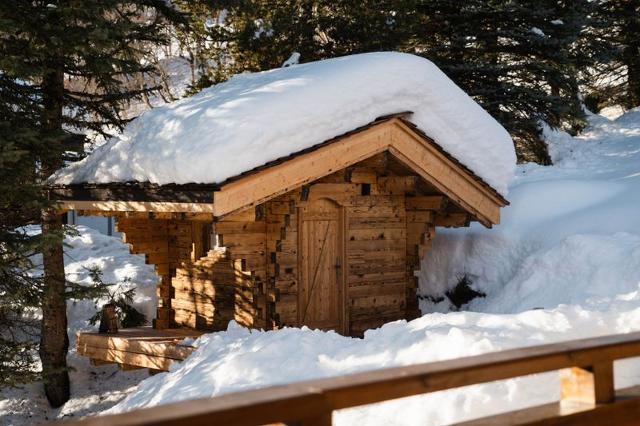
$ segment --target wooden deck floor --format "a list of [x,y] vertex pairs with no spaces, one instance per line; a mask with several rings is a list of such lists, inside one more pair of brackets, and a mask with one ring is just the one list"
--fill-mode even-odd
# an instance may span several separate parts
[[123,369],[148,368],[154,370],[167,371],[173,361],[185,359],[196,348],[186,345],[179,344],[186,338],[198,338],[203,332],[189,329],[169,329],[159,330],[148,327],[141,327],[120,330],[115,334],[103,334],[95,332],[82,332],[77,335],[77,353],[90,358],[95,365],[102,364],[115,363],[120,365]]

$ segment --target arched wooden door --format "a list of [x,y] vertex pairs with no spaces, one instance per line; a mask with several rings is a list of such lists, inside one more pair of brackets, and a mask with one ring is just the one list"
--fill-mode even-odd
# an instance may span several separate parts
[[325,198],[311,201],[299,210],[299,273],[298,315],[299,325],[306,325],[312,328],[336,330],[341,333],[346,332],[344,311],[345,307],[344,248],[344,209],[333,201]]

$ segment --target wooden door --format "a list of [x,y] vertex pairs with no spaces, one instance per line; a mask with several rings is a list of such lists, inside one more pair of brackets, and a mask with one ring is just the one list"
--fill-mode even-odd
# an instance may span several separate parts
[[299,222],[299,272],[298,317],[300,325],[306,325],[313,328],[337,331],[341,333],[345,333],[344,306],[345,291],[344,266],[344,224],[342,207],[328,199],[320,199],[309,202],[305,207],[300,209]]

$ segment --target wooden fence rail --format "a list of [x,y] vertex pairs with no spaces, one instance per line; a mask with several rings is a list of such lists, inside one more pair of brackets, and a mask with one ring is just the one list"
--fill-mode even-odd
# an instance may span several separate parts
[[534,424],[564,424],[597,425],[640,424],[640,386],[614,391],[613,364],[615,360],[640,356],[640,333],[630,333],[515,349],[458,359],[371,371],[332,378],[313,380],[230,394],[213,398],[180,402],[109,416],[90,417],[74,423],[78,425],[107,426],[179,425],[256,425],[281,422],[303,426],[331,425],[332,411],[405,397],[556,370],[561,370],[560,402],[466,422],[465,425]]

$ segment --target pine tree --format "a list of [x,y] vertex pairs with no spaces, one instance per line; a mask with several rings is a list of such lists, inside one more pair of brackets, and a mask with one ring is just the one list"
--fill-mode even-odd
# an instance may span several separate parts
[[34,185],[35,161],[43,146],[31,125],[37,112],[31,98],[33,93],[30,87],[0,74],[0,386],[15,385],[33,380],[37,377],[34,359],[35,346],[33,337],[37,332],[37,322],[30,313],[40,305],[41,280],[33,271],[35,266],[31,256],[40,251],[42,240],[39,235],[33,235],[21,226],[36,222],[38,212],[46,203],[38,186]]
[[[104,134],[108,126],[121,127],[125,121],[119,113],[128,101],[151,89],[130,90],[127,85],[127,76],[152,72],[152,66],[143,64],[139,59],[142,53],[137,47],[145,43],[153,45],[167,42],[162,29],[167,20],[180,21],[182,17],[162,0],[149,0],[138,2],[124,2],[112,0],[76,1],[49,1],[3,1],[0,6],[0,69],[4,77],[15,83],[22,82],[32,91],[29,100],[34,103],[37,111],[30,124],[40,142],[47,148],[37,152],[38,174],[31,180],[36,184],[40,184],[64,163],[64,151],[76,148],[83,139],[82,134],[89,130]],[[60,406],[69,399],[69,378],[66,366],[68,344],[66,310],[66,287],[63,258],[63,230],[62,215],[52,206],[41,210],[42,239],[46,243],[42,248],[44,273],[41,299],[42,317],[39,352],[42,363],[45,392],[52,406]]]
[[583,69],[586,75],[588,92],[587,97],[588,106],[597,111],[602,107],[614,105],[622,105],[627,108],[633,108],[640,105],[640,0],[603,0],[597,2],[591,17],[588,29],[585,33],[585,40],[590,49],[589,53],[596,65],[592,67]]
[[464,3],[448,0],[421,1],[418,7],[419,16],[415,40],[415,52],[433,60],[442,70],[475,99],[511,133],[517,145],[520,160],[532,160],[547,164],[551,163],[546,147],[539,137],[539,121],[544,121],[555,127],[565,124],[578,128],[582,122],[582,112],[578,95],[577,56],[574,52],[586,15],[587,1],[576,1],[566,4],[553,1],[509,0],[487,1],[473,0]]
[[224,80],[236,73],[247,71],[259,71],[279,67],[294,52],[300,53],[302,63],[356,53],[399,49],[407,35],[402,32],[407,28],[407,17],[412,13],[411,2],[380,0],[368,0],[355,4],[351,1],[281,1],[265,2],[252,0],[239,2],[232,0],[213,2],[205,0],[188,1],[181,0],[177,2],[181,10],[189,11],[192,21],[191,30],[179,36],[185,49],[194,56],[193,63],[197,64],[200,80],[192,92]]

